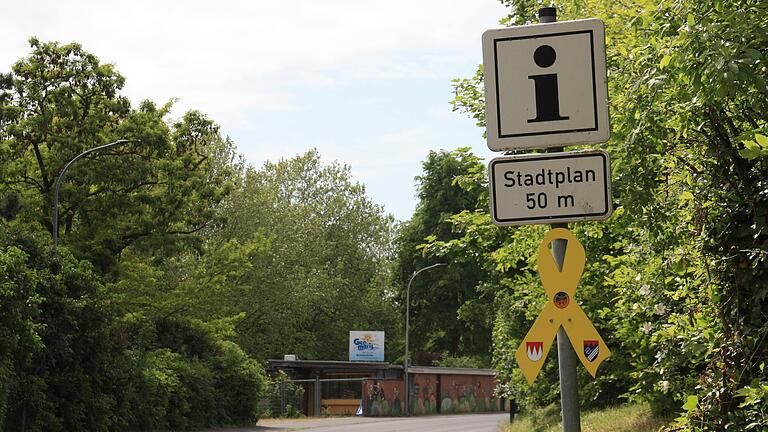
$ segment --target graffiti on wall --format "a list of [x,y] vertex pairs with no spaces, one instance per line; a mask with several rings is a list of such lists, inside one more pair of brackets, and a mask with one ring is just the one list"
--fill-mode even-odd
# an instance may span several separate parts
[[[496,381],[494,376],[414,374],[412,375],[410,408],[412,415],[449,414],[485,412],[501,411],[499,400],[494,395]],[[369,379],[364,381],[363,392],[363,415],[368,416],[400,416],[404,414],[404,385],[402,380],[379,380]]]
[[395,380],[364,380],[363,409],[364,416],[399,416],[403,415],[403,395],[402,391],[403,387],[403,381]]
[[436,414],[438,411],[438,390],[437,386],[438,380],[438,375],[417,374],[413,375],[412,386],[412,397],[410,402],[411,412],[414,415],[421,415]]
[[494,396],[495,384],[495,378],[490,376],[447,375],[442,375],[440,384],[441,390],[440,412],[444,414],[461,413],[487,412],[498,411],[501,409],[498,399]]

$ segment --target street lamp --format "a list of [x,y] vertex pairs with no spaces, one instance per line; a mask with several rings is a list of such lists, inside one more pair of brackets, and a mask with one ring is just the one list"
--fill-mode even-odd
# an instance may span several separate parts
[[59,191],[61,183],[68,168],[75,162],[86,155],[100,150],[131,142],[140,142],[140,140],[133,139],[129,140],[123,139],[87,150],[81,153],[69,161],[64,167],[56,180],[54,193],[53,214],[53,251],[55,252],[57,248],[58,238],[58,211]]
[[409,330],[410,292],[410,287],[413,280],[418,274],[426,270],[441,266],[446,266],[446,263],[437,263],[417,270],[413,273],[407,285],[406,296],[406,316],[405,339],[404,377],[405,397],[405,414],[410,416],[410,409],[409,372]]

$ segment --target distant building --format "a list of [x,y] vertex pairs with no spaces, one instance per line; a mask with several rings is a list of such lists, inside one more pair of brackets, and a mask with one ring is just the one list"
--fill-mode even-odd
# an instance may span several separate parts
[[[293,356],[287,356],[282,360],[268,360],[270,372],[283,371],[305,390],[299,409],[307,416],[316,416],[324,414],[338,415],[399,416],[405,414],[403,366],[380,362],[300,360]],[[497,373],[493,370],[482,369],[429,367],[413,367],[409,368],[410,379],[411,415],[447,414],[503,411],[506,407],[495,395]]]

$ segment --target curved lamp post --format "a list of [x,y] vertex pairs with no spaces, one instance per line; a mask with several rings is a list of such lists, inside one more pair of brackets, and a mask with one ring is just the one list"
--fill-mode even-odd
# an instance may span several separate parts
[[410,287],[413,280],[418,274],[426,270],[441,266],[446,266],[446,263],[438,263],[419,269],[413,273],[407,285],[406,296],[406,317],[405,340],[404,376],[405,398],[405,414],[410,416],[410,404],[409,377],[409,323],[410,301]]
[[67,170],[74,162],[91,153],[123,144],[131,142],[140,142],[140,140],[132,139],[129,140],[123,139],[114,142],[93,148],[85,151],[70,160],[64,167],[56,180],[54,193],[53,214],[53,250],[56,252],[58,240],[58,212],[59,190],[65,174]]

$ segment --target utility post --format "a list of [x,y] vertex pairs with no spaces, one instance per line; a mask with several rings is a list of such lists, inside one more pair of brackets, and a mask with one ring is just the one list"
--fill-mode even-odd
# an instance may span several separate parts
[[419,273],[440,266],[448,265],[445,263],[437,263],[417,270],[413,273],[407,285],[406,296],[406,316],[405,339],[404,375],[404,397],[405,407],[404,412],[407,417],[411,414],[410,409],[410,397],[409,374],[409,326],[410,304],[410,287],[413,280]]

